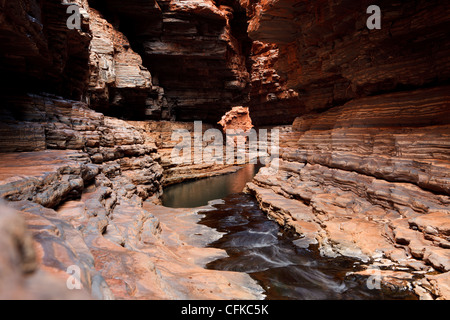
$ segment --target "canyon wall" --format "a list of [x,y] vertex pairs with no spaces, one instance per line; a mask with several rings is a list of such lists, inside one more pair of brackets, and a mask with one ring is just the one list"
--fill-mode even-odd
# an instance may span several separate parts
[[[281,125],[281,160],[263,169],[247,188],[274,221],[304,236],[296,244],[303,247],[315,246],[324,256],[356,258],[367,268],[348,276],[368,278],[375,272],[381,273],[383,290],[414,290],[422,299],[449,298],[450,198],[450,44],[447,33],[450,28],[450,7],[438,1],[378,1],[382,11],[382,29],[369,31],[366,26],[368,1],[243,0],[239,1],[179,0],[158,1],[76,0],[81,9],[81,30],[66,27],[67,5],[58,0],[19,0],[0,2],[0,68],[4,79],[0,96],[0,197],[8,201],[0,208],[0,297],[132,299],[238,299],[262,299],[260,287],[246,274],[205,270],[206,262],[225,256],[225,252],[204,247],[220,235],[199,225],[195,210],[170,210],[157,206],[164,185],[235,171],[235,165],[186,164],[177,166],[170,162],[170,153],[176,143],[169,138],[174,128],[192,132],[194,124],[180,121],[204,120],[203,131],[215,127],[223,115],[239,104],[249,108],[254,126]],[[83,291],[68,291],[65,283],[69,266],[79,266]]]
[[[190,117],[218,122],[232,99],[241,100],[248,78],[239,41],[232,36],[231,9],[204,2],[162,3],[137,1],[128,3],[108,1],[108,8],[96,1],[77,0],[81,15],[81,30],[71,30],[66,26],[68,5],[56,0],[35,1],[21,0],[0,3],[1,69],[7,80],[0,95],[0,197],[6,201],[0,208],[0,230],[1,262],[0,297],[10,299],[259,299],[263,297],[261,289],[247,274],[206,270],[205,266],[208,262],[225,255],[225,251],[206,248],[207,244],[218,238],[219,233],[196,224],[201,217],[195,210],[171,210],[152,204],[159,203],[163,185],[234,171],[234,166],[197,166],[173,167],[168,156],[173,145],[168,134],[175,128],[193,129],[191,124],[167,122],[137,122],[120,120],[173,119],[184,112]],[[169,39],[166,44],[173,52],[167,52],[168,59],[177,62],[163,61],[171,70],[181,71],[168,80],[188,84],[188,88],[168,95],[146,66],[151,66],[133,49],[139,42],[127,38],[128,27],[137,26],[144,33],[152,28],[148,15],[160,17],[152,22],[163,23],[163,11],[166,31],[170,34],[170,24],[199,23],[197,49],[187,52],[187,60],[180,59],[177,53],[183,50]],[[203,87],[187,76],[193,71],[199,72]],[[181,39],[188,50],[192,34]],[[145,40],[150,48],[159,37]],[[214,85],[222,85],[217,90],[209,86],[214,79]],[[211,116],[204,110],[210,102]],[[81,290],[71,290],[66,284],[70,284]],[[186,104],[195,108],[183,111]],[[127,24],[136,17],[136,25]],[[197,60],[201,65],[191,66]],[[204,125],[205,130],[214,126]],[[111,14],[120,9],[120,14]]]
[[[450,266],[449,234],[450,218],[450,167],[449,42],[446,33],[450,26],[450,7],[437,1],[399,2],[381,1],[377,3],[382,10],[382,29],[370,31],[366,26],[368,1],[324,1],[310,2],[290,0],[274,1],[243,1],[251,17],[248,34],[255,40],[272,43],[278,47],[279,53],[274,68],[286,81],[285,85],[298,93],[297,117],[290,132],[283,133],[280,162],[262,170],[246,189],[256,196],[262,208],[280,224],[303,235],[302,246],[317,245],[323,255],[355,257],[371,265],[366,271],[358,273],[368,276],[378,272],[383,281],[383,289],[410,288],[423,298],[449,298]],[[392,272],[404,266],[404,272]]]
[[[227,167],[199,166],[187,166],[173,169],[163,168],[170,160],[161,144],[159,153],[156,144],[161,142],[162,123],[141,122],[135,124],[103,115],[92,110],[84,103],[49,95],[30,95],[14,100],[14,107],[21,106],[19,118],[14,110],[2,109],[2,152],[0,156],[0,197],[7,201],[0,209],[0,227],[6,231],[0,238],[2,249],[1,261],[5,261],[4,274],[0,282],[0,296],[6,299],[219,299],[259,299],[263,297],[261,289],[247,274],[207,270],[204,265],[213,260],[226,255],[225,251],[206,248],[207,244],[221,236],[217,232],[197,224],[201,217],[195,210],[170,209],[158,206],[163,185],[228,172]],[[66,284],[70,279],[70,272],[79,272],[80,290],[70,291]],[[187,128],[186,124],[167,123],[168,129]],[[6,290],[10,284],[15,290]],[[211,281],[216,285],[210,289]]]
[[[215,154],[204,152],[197,153],[195,145],[200,146],[203,151],[214,142],[213,139],[205,139],[205,133],[211,129],[218,130],[215,132],[220,132],[216,126],[203,123],[201,129],[198,123],[198,130],[196,133],[196,125],[192,122],[149,121],[126,121],[130,124],[140,129],[143,134],[150,143],[154,143],[157,147],[157,151],[163,171],[162,185],[165,187],[178,183],[226,174],[235,172],[242,168],[234,162],[226,163],[224,158],[223,161],[216,161],[221,159],[215,158]],[[174,149],[186,143],[190,144],[189,153],[189,159],[180,163],[174,163],[173,156],[177,156],[178,152],[174,154]],[[186,141],[179,136],[172,141],[173,134],[177,132],[183,132],[188,135]],[[196,135],[203,140],[198,143]],[[223,148],[223,154],[226,154],[225,145]]]
[[274,68],[280,56],[280,50],[276,44],[254,41],[249,59],[251,64],[250,75],[251,73],[250,99],[246,106],[248,106],[251,113],[251,118],[256,127],[262,126],[288,124],[292,124],[296,117],[302,112],[301,101],[297,92],[293,89],[287,87],[285,79],[280,76]]
[[82,99],[87,89],[87,80],[89,76],[88,62],[89,58],[89,46],[91,38],[87,14],[86,10],[81,10],[81,30],[69,30],[66,25],[66,10],[68,6],[59,1],[49,1],[19,0],[21,1],[5,1],[0,4],[0,38],[2,45],[0,49],[0,66],[3,77],[2,86],[4,88],[3,92],[11,92],[25,93],[30,91],[35,93],[41,91],[53,93],[77,100]]
[[0,38],[5,45],[1,48],[0,55],[2,72],[9,80],[4,83],[8,93],[45,92],[88,103],[95,110],[111,116],[134,120],[201,120],[215,124],[231,107],[248,101],[250,77],[247,68],[247,56],[251,49],[251,41],[246,34],[247,24],[245,11],[238,1],[227,1],[223,3],[208,1],[166,1],[130,2],[125,5],[120,1],[84,0],[73,1],[81,8],[81,30],[67,28],[66,22],[70,15],[66,11],[69,5],[61,1],[47,0],[39,2],[32,0],[22,0],[12,3],[2,4]]
[[180,121],[201,120],[215,124],[232,105],[240,104],[248,99],[249,76],[246,65],[246,52],[250,50],[251,44],[246,32],[247,25],[245,12],[238,1],[215,2],[211,1],[149,1],[145,4],[135,2],[125,5],[120,1],[104,1],[99,0],[89,2],[96,8],[124,34],[129,38],[132,48],[142,56],[144,66],[151,70],[155,84],[163,87],[169,104],[160,112],[156,106],[147,107],[147,114],[154,120],[167,120],[176,119]]
[[372,3],[368,1],[331,1],[309,2],[285,0],[283,1],[244,1],[251,18],[249,25],[249,34],[253,39],[276,44],[280,51],[276,69],[280,76],[286,80],[288,87],[299,91],[303,113],[321,111],[327,108],[339,105],[356,98],[388,92],[438,85],[447,81],[449,77],[448,57],[449,45],[445,35],[449,23],[448,18],[449,8],[438,1],[419,1],[415,3],[380,1],[376,4],[382,9],[381,29],[369,30],[365,24],[370,15],[365,12]]

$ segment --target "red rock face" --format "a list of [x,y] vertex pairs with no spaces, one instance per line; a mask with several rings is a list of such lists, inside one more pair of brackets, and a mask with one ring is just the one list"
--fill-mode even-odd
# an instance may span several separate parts
[[239,106],[240,107],[233,107],[231,111],[228,112],[224,115],[219,123],[223,128],[224,132],[230,131],[246,133],[250,131],[253,127],[252,120],[250,116],[248,108],[243,107]]
[[[150,15],[144,15],[140,9],[132,10],[122,10],[122,2],[93,1],[92,5],[100,10],[112,22],[115,17],[121,29],[129,38],[132,46],[143,58],[143,63],[152,73],[155,84],[164,88],[165,94],[173,108],[172,114],[178,121],[191,120],[201,120],[215,124],[220,118],[233,105],[244,102],[247,98],[246,89],[249,82],[249,76],[246,66],[246,52],[250,47],[246,31],[246,21],[245,12],[236,0],[229,3],[216,3],[212,1],[173,1],[148,2],[155,4]],[[166,114],[163,119],[169,120]]]
[[[231,171],[232,167],[208,165],[173,166],[169,160],[174,141],[169,141],[172,129],[192,129],[192,123],[124,121],[117,118],[136,120],[202,120],[215,125],[234,105],[249,107],[252,123],[245,108],[233,110],[222,119],[225,128],[289,124],[280,130],[281,159],[278,167],[265,167],[248,187],[271,218],[304,236],[303,244],[317,244],[323,256],[350,256],[382,270],[384,287],[412,288],[422,298],[449,298],[450,142],[450,44],[447,33],[450,28],[450,7],[438,1],[378,2],[382,10],[382,30],[368,30],[366,9],[372,1],[228,0],[164,0],[160,1],[76,0],[82,9],[82,30],[69,30],[66,26],[66,7],[58,1],[17,0],[0,3],[0,70],[5,80],[0,97],[0,194],[15,211],[0,209],[0,297],[79,297],[141,299],[206,298],[262,298],[255,283],[244,274],[204,270],[202,263],[221,256],[223,252],[203,248],[188,240],[200,228],[192,211],[168,211],[143,200],[157,202],[163,185]],[[69,295],[64,285],[68,265],[82,265],[84,291],[78,296]],[[49,292],[32,291],[48,283]],[[368,268],[355,276],[371,276]],[[2,288],[17,287],[10,295]],[[188,264],[185,256],[195,257]]]
[[309,2],[290,0],[254,2],[246,3],[252,18],[249,27],[249,34],[253,39],[276,44],[280,47],[279,59],[276,68],[280,75],[287,80],[287,87],[300,91],[303,113],[319,110],[342,104],[348,100],[377,93],[427,85],[435,85],[448,79],[450,75],[448,66],[450,46],[445,34],[449,26],[449,7],[437,1],[422,1],[412,4],[401,4],[383,1],[377,3],[382,9],[382,30],[368,30],[366,26],[368,15],[366,11],[371,1],[319,1]]
[[90,59],[89,63],[90,71],[89,88],[88,92],[91,107],[97,110],[102,111],[111,115],[123,117],[129,119],[140,119],[144,118],[152,119],[171,118],[169,107],[162,88],[154,85],[149,70],[143,66],[141,56],[133,51],[127,38],[113,27],[96,9],[88,8],[92,38],[90,46]]
[[301,101],[298,94],[295,90],[287,88],[286,83],[273,67],[279,58],[279,50],[276,44],[265,43],[254,40],[250,57],[251,65],[251,83],[250,100],[247,104],[251,112],[253,122],[256,126],[267,125],[292,124],[293,120],[302,112]]
[[0,70],[3,76],[7,81],[1,82],[5,92],[18,91],[26,92],[28,90],[36,91],[40,90],[58,94],[75,99],[81,99],[87,91],[87,80],[89,73],[87,62],[89,57],[88,50],[90,39],[88,22],[84,10],[82,17],[82,30],[69,30],[66,26],[66,13],[67,5],[63,5],[60,1],[48,1],[21,0],[3,2],[0,6],[0,40],[2,44],[0,50]]
[[[207,155],[203,154],[203,163],[195,163],[195,147],[191,151],[191,162],[183,164],[174,164],[172,157],[173,148],[180,142],[172,139],[172,135],[175,130],[181,130],[189,132],[191,136],[191,146],[195,145],[195,126],[193,122],[146,121],[128,121],[128,123],[135,127],[140,129],[142,133],[146,138],[147,142],[156,145],[160,159],[160,163],[164,171],[162,182],[163,186],[167,186],[191,180],[195,180],[235,172],[241,168],[233,164],[215,163],[211,157],[210,159]],[[203,135],[207,130],[214,129],[218,129],[214,125],[202,124]],[[205,141],[206,145],[212,142]]]
[[[392,276],[388,270],[381,278],[384,288],[413,286],[416,293],[424,299],[439,297],[449,299],[447,287],[450,277],[450,254],[446,226],[450,221],[450,192],[449,185],[450,151],[448,142],[450,137],[449,72],[449,42],[444,34],[450,25],[449,6],[438,2],[422,1],[402,4],[385,1],[377,3],[382,9],[382,30],[367,30],[366,25],[366,10],[370,3],[365,1],[279,1],[244,1],[250,17],[249,34],[253,39],[276,44],[279,49],[275,71],[286,80],[286,87],[295,89],[299,95],[296,111],[298,116],[290,130],[281,134],[282,157],[279,167],[264,168],[247,190],[256,195],[263,209],[283,226],[294,229],[305,236],[305,243],[318,243],[322,254],[332,256],[351,256],[372,262],[371,268],[384,268],[395,270],[395,265],[414,269],[413,275],[426,270],[423,284],[413,283],[410,272],[403,274],[394,273],[396,278],[406,280],[406,285],[389,280]],[[430,273],[434,270],[443,273],[436,278]],[[418,225],[417,221],[427,221],[428,225]]]
[[[155,142],[161,143],[162,139],[152,140],[143,123],[133,123],[105,116],[88,108],[86,104],[50,96],[30,95],[13,104],[20,107],[20,120],[9,110],[3,110],[2,134],[3,140],[0,156],[0,197],[6,200],[7,208],[0,207],[0,239],[1,255],[0,297],[7,299],[19,298],[42,299],[58,298],[73,299],[184,299],[188,298],[207,299],[255,299],[263,297],[258,286],[247,274],[205,270],[204,264],[226,254],[220,250],[210,249],[192,240],[191,234],[206,234],[205,245],[217,237],[215,232],[197,224],[200,217],[192,210],[177,210],[151,205],[159,202],[163,173]],[[65,286],[69,276],[67,269],[72,266],[79,266],[82,290],[72,292]],[[217,168],[211,167],[187,169],[192,179]],[[188,178],[173,172],[164,178],[183,180]],[[37,290],[37,286],[44,286],[46,290]],[[12,286],[14,290],[6,290],[7,286]],[[209,288],[211,281],[216,289]],[[163,217],[162,221],[153,214]],[[181,222],[175,216],[183,217]],[[189,262],[185,257],[193,257]]]
[[66,21],[69,16],[66,12],[67,6],[44,0],[39,6],[35,1],[25,0],[4,5],[0,36],[5,44],[1,49],[2,71],[10,80],[7,86],[14,90],[52,93],[76,100],[88,99],[92,107],[109,115],[131,119],[200,120],[215,123],[234,105],[248,101],[249,74],[247,70],[246,60],[252,44],[247,36],[245,11],[238,2],[216,3],[209,1],[167,1],[131,2],[124,6],[122,1],[78,0],[82,15],[82,30],[69,30],[66,26]]
[[253,126],[252,121],[249,114],[249,109],[245,107],[239,106],[237,107],[233,107],[232,110],[226,113],[219,122],[223,129],[223,132],[226,134],[227,144],[236,146],[247,141],[248,137],[245,133],[249,133]]

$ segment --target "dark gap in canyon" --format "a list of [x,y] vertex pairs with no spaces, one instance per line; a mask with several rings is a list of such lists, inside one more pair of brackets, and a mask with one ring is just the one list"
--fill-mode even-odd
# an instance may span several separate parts
[[[38,3],[28,3],[26,12],[20,12],[20,3],[9,3],[8,12],[14,12],[18,15],[12,17],[8,22],[15,25],[15,29],[3,30],[0,36],[2,44],[0,52],[2,79],[1,83],[4,88],[3,94],[27,92],[39,93],[44,92],[56,94],[74,100],[81,100],[86,96],[87,80],[89,73],[89,26],[82,23],[82,32],[67,29],[64,21],[59,19],[65,16],[67,5],[45,0]],[[25,18],[25,24],[19,25],[24,22],[19,20]],[[25,29],[28,34],[23,34]]]

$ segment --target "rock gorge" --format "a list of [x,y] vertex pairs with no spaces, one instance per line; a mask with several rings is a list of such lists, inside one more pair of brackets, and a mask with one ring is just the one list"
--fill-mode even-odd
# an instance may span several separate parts
[[[225,251],[206,246],[222,235],[198,223],[202,215],[197,212],[211,208],[171,209],[160,206],[163,186],[237,171],[237,165],[189,164],[175,165],[170,162],[173,129],[194,130],[193,120],[203,120],[203,130],[217,128],[222,116],[237,106],[247,107],[255,128],[280,128],[280,159],[261,169],[244,191],[254,196],[269,218],[301,236],[300,246],[315,248],[324,257],[357,259],[362,268],[346,276],[366,279],[378,272],[382,291],[411,291],[420,299],[450,299],[450,68],[450,6],[438,1],[377,1],[382,10],[382,29],[369,31],[366,26],[368,1],[232,0],[151,0],[145,1],[73,0],[80,8],[81,30],[66,27],[68,2],[57,0],[0,1],[0,66],[3,77],[0,99],[0,196],[4,199],[0,213],[0,299],[262,299],[266,296],[256,281],[244,273],[206,269],[206,263],[227,255]],[[80,269],[82,290],[67,290],[68,268],[75,265]]]

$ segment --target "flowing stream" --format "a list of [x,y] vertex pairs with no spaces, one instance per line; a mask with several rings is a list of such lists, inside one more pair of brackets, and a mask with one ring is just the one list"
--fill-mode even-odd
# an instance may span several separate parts
[[300,238],[281,229],[278,224],[268,219],[252,196],[242,193],[246,183],[251,180],[259,168],[250,164],[241,170],[233,174],[184,183],[167,188],[164,192],[163,204],[168,207],[196,207],[206,205],[210,200],[223,199],[212,206],[213,210],[205,212],[206,216],[200,223],[224,233],[223,237],[209,246],[226,250],[229,257],[210,262],[207,267],[211,269],[244,272],[250,275],[264,288],[267,299],[285,300],[362,299],[392,299],[396,297],[387,295],[380,290],[369,290],[364,281],[344,276],[347,272],[355,270],[354,260],[339,258],[324,258],[319,255],[317,248],[311,247],[306,249],[294,244]]

